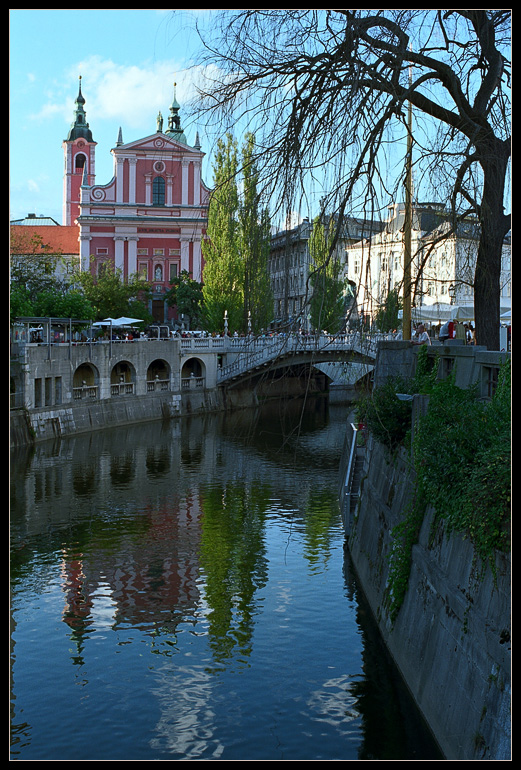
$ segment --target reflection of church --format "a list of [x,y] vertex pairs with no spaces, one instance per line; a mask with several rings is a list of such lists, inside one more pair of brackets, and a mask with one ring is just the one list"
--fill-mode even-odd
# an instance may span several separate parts
[[202,180],[201,172],[203,155],[197,136],[194,147],[189,146],[180,122],[179,107],[174,95],[166,130],[163,130],[163,117],[159,112],[155,134],[124,144],[120,129],[116,146],[111,150],[114,160],[114,177],[106,184],[95,184],[95,143],[86,116],[80,82],[73,123],[63,144],[65,156],[64,201],[64,224],[70,226],[77,222],[79,226],[81,268],[99,274],[108,263],[115,265],[124,279],[133,274],[139,274],[153,286],[153,313],[156,321],[164,322],[169,315],[163,298],[172,278],[186,269],[195,280],[201,281],[203,265],[201,241],[206,231],[208,197],[209,191]]
[[[86,641],[91,634],[104,628],[138,627],[145,633],[175,634],[177,625],[193,613],[200,600],[199,580],[201,567],[195,557],[200,539],[200,519],[201,513],[197,496],[188,495],[185,500],[165,499],[144,511],[144,516],[137,522],[128,519],[120,530],[114,522],[108,529],[106,524],[93,522],[85,552],[63,549],[61,568],[62,588],[64,600],[62,619],[70,628],[70,637],[75,645],[73,659],[77,664],[83,662]],[[108,531],[117,541],[117,552],[105,548]]]

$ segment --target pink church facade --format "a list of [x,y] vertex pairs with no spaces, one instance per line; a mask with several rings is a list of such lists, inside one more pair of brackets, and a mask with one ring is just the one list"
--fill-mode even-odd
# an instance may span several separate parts
[[202,162],[204,156],[197,139],[194,146],[189,146],[180,124],[179,107],[174,97],[165,132],[161,112],[157,118],[157,128],[153,134],[125,144],[120,133],[116,146],[111,150],[114,160],[114,176],[107,184],[97,184],[95,178],[95,144],[83,107],[81,84],[76,103],[75,120],[63,145],[65,158],[64,195],[64,224],[78,224],[81,268],[99,274],[109,262],[120,272],[124,281],[134,274],[141,276],[153,286],[152,312],[156,321],[164,322],[173,318],[173,311],[166,306],[164,295],[169,288],[171,279],[185,269],[196,281],[201,281],[204,267],[201,245],[206,233],[209,192],[202,179]]

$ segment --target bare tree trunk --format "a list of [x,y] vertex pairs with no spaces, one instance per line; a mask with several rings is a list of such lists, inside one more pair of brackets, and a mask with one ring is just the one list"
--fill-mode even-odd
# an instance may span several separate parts
[[479,213],[480,225],[480,237],[476,264],[474,288],[474,304],[476,324],[476,339],[478,345],[483,345],[492,350],[499,350],[500,333],[498,320],[500,315],[502,249],[505,237],[511,226],[510,217],[504,214],[504,204],[503,195],[508,161],[510,152],[505,143],[494,140],[486,153],[482,153],[481,165],[484,173],[483,194]]

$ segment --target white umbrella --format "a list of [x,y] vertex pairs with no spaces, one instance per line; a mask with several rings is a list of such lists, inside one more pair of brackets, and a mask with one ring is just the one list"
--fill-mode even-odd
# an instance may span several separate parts
[[107,326],[114,325],[116,324],[118,319],[114,319],[109,317],[99,322],[97,322],[93,323],[93,326]]
[[458,306],[454,308],[454,313],[453,318],[459,320],[472,320],[475,318],[474,309],[474,305],[468,306]]
[[143,323],[143,319],[138,319],[127,317],[120,317],[116,319],[112,319],[113,325],[123,326],[135,324],[139,323]]
[[[426,321],[437,322],[451,319],[453,317],[454,307],[445,303],[437,303],[430,305],[423,305],[419,307],[413,307],[411,310],[411,317],[414,322]],[[399,311],[399,318],[403,318],[403,311]]]

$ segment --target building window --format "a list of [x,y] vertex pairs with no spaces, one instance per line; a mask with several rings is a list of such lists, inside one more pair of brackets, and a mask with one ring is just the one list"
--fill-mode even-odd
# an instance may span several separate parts
[[169,281],[172,282],[178,275],[178,264],[176,263],[170,263],[169,268]]
[[140,263],[138,269],[139,279],[142,280],[146,281],[148,278],[148,264],[146,263]]
[[152,187],[153,199],[153,206],[165,206],[165,181],[163,177],[159,176],[154,178]]
[[86,156],[82,153],[78,153],[75,157],[75,171],[78,172],[83,171],[85,164],[86,160]]

